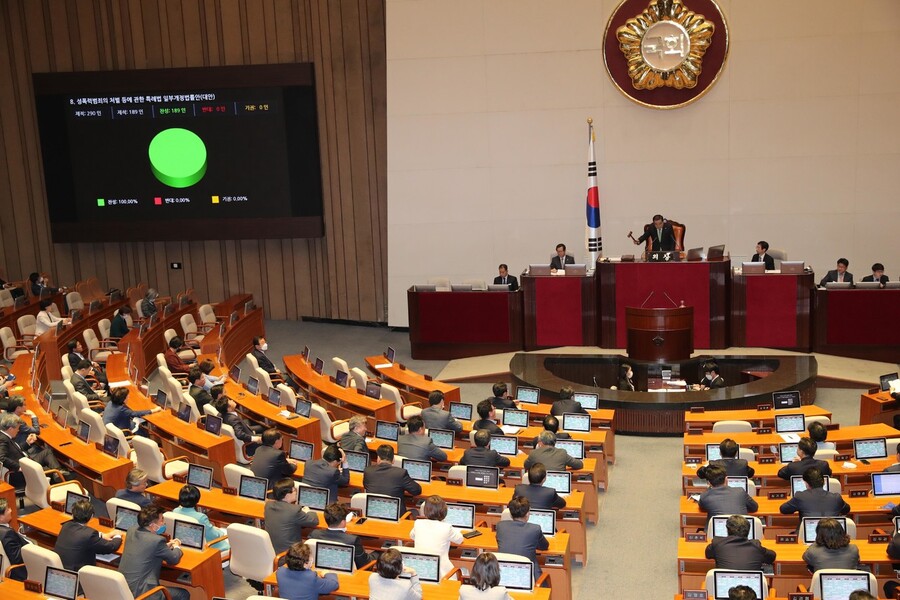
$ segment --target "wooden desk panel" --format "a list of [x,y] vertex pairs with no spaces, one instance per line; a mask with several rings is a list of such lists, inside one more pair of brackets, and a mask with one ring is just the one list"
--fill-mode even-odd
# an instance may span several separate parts
[[242,315],[234,325],[227,326],[224,336],[220,338],[218,326],[208,333],[201,342],[201,353],[215,355],[221,347],[221,359],[226,369],[241,362],[253,347],[252,341],[255,336],[265,337],[263,308],[253,309],[248,315]]
[[780,348],[804,352],[808,352],[811,346],[812,293],[815,285],[813,272],[798,275],[774,273],[751,275],[734,275],[732,288],[731,341],[733,346]]
[[520,279],[524,296],[524,345],[526,350],[563,346],[597,346],[597,316],[596,285],[594,276],[533,276],[523,273]]
[[[709,433],[698,435],[687,434],[683,435],[685,456],[705,455],[705,444],[714,443],[718,444],[726,438],[731,438],[742,447],[752,448],[758,452],[760,448],[765,449],[764,455],[770,453],[768,447],[784,442],[783,438],[779,434],[733,433]],[[843,427],[828,432],[828,441],[834,442],[839,452],[847,451],[852,452],[852,442],[856,439],[875,437],[882,437],[889,438],[900,437],[900,431],[882,423],[877,424]]]
[[832,290],[818,289],[815,293],[813,351],[828,354],[894,363],[900,355],[900,344],[897,340],[896,332],[900,326],[900,289],[864,289]]
[[[891,397],[889,392],[876,391],[878,392],[861,394],[860,401],[860,405],[859,424],[883,423],[892,425],[894,416],[900,413],[898,409],[898,402]],[[889,452],[893,450],[889,448]]]
[[686,411],[684,415],[685,427],[685,432],[694,429],[701,429],[705,432],[710,432],[714,423],[725,420],[740,420],[750,422],[754,428],[763,427],[774,427],[776,415],[789,413],[798,414],[802,413],[805,417],[822,416],[832,419],[832,412],[815,405],[804,405],[794,410],[785,410],[775,411],[774,409],[762,411],[753,408],[729,410],[715,410],[696,413]]
[[403,393],[414,396],[418,400],[423,401],[423,407],[428,407],[427,398],[431,391],[440,391],[444,393],[445,403],[460,401],[460,391],[459,386],[449,384],[436,380],[428,380],[424,376],[409,369],[401,369],[399,363],[395,363],[388,366],[380,366],[388,363],[384,356],[370,356],[365,358],[368,369],[377,376],[399,389]]

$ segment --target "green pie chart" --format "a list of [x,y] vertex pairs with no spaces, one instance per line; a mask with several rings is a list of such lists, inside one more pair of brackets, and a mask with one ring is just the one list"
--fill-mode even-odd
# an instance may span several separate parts
[[154,175],[161,183],[176,188],[184,188],[192,186],[201,180],[205,174],[207,167],[207,151],[203,140],[194,132],[181,128],[171,128],[159,132],[152,140],[149,146],[148,152],[151,168]]

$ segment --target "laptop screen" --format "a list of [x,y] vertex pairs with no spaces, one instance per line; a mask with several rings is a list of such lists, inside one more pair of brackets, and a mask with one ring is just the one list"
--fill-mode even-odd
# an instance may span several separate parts
[[900,496],[900,473],[881,472],[883,473],[872,473],[872,488],[875,496]]
[[503,409],[502,425],[518,427],[527,427],[529,420],[529,412],[524,410],[508,409]]
[[[726,537],[728,536],[726,524],[729,516],[715,516],[711,518],[712,524],[712,531],[713,537]],[[750,527],[747,538],[752,540],[755,536],[755,520],[751,517],[746,517]]]
[[599,395],[595,393],[574,393],[573,399],[579,403],[585,410],[597,410],[599,403]]
[[500,580],[499,585],[503,586],[511,590],[518,590],[531,591],[533,588],[533,565],[529,562],[517,562],[500,560],[498,561],[500,569]]
[[104,437],[103,448],[103,452],[108,455],[112,457],[118,457],[118,451],[120,442],[118,438],[114,436],[109,434],[105,434]]
[[499,468],[495,467],[490,467],[476,466],[468,465],[466,472],[466,487],[473,487],[493,489],[497,489],[499,485]]
[[47,566],[45,576],[43,592],[47,597],[65,600],[73,600],[77,597],[78,585],[78,572]]
[[860,589],[869,590],[869,575],[866,573],[861,573],[848,571],[841,573],[819,573],[819,578],[821,594],[821,600],[844,600],[849,597],[852,592]]
[[429,429],[429,435],[434,444],[440,448],[445,449],[452,449],[454,446],[454,441],[455,439],[454,432],[448,430],[434,429]]
[[718,460],[722,458],[720,449],[720,445],[716,443],[707,443],[706,446],[706,457],[707,461]]
[[281,405],[281,392],[274,388],[270,388],[268,392],[267,398],[269,403],[277,407]]
[[299,488],[299,504],[303,505],[315,510],[324,510],[328,503],[329,492],[327,489],[300,485]]
[[430,482],[432,465],[430,461],[422,461],[404,458],[401,463],[402,468],[406,469],[412,479],[418,481]]
[[584,440],[577,440],[569,439],[563,440],[557,439],[556,447],[564,450],[568,453],[570,457],[575,458],[580,460],[584,458]]
[[290,458],[304,462],[312,458],[314,448],[313,444],[306,442],[292,439],[290,442],[290,450],[289,454]]
[[475,505],[463,503],[447,503],[447,515],[443,521],[446,522],[457,528],[466,529],[470,529],[474,528],[475,518]]
[[259,389],[259,380],[254,377],[249,377],[247,384],[247,391],[252,394],[257,394]]
[[127,531],[131,528],[137,526],[137,522],[139,511],[131,508],[121,506],[117,506],[115,510],[115,529],[122,531]]
[[394,362],[395,358],[395,348],[388,346],[385,355],[387,362],[392,363]]
[[748,491],[748,477],[743,477],[734,476],[730,477],[726,477],[726,486],[731,487],[739,488],[746,492]]
[[551,536],[555,535],[556,521],[556,510],[530,509],[528,522],[537,524],[541,527],[542,533],[546,536]]
[[87,443],[90,436],[91,428],[91,424],[81,421],[80,420],[76,435],[80,440]]
[[310,349],[308,346],[304,346],[303,350],[301,353],[302,359],[308,362],[310,354]]
[[392,441],[396,442],[398,440],[400,427],[398,423],[383,421],[376,421],[376,426],[375,437],[380,439]]
[[854,440],[854,454],[857,459],[875,459],[886,458],[887,454],[886,438],[873,438],[871,439],[860,439]]
[[[791,478],[791,494],[792,496],[799,492],[803,491],[807,489],[806,483],[803,479],[802,475],[792,475]],[[824,488],[827,492],[829,488],[829,479],[826,477],[824,480],[823,490]]]
[[369,457],[368,453],[345,451],[345,456],[350,470],[356,472],[363,472],[369,464]]
[[348,373],[342,370],[338,369],[335,376],[335,383],[339,386],[344,388],[348,387],[349,378],[348,377]]
[[177,418],[187,423],[191,422],[192,410],[190,405],[186,402],[182,402],[179,407],[177,414]]
[[577,413],[564,413],[562,421],[562,429],[566,431],[586,432],[590,432],[591,422],[590,414],[588,415]]
[[223,421],[221,417],[213,415],[207,415],[205,421],[204,428],[207,432],[218,436],[221,432],[221,428]]
[[229,372],[229,376],[234,382],[238,383],[240,382],[241,370],[239,366],[236,365],[231,368]]
[[727,600],[729,597],[729,591],[731,588],[743,585],[751,588],[755,593],[757,598],[764,598],[764,590],[767,594],[766,584],[763,572],[751,571],[716,570],[714,577],[714,593],[713,598],[716,600]]
[[181,541],[183,546],[199,550],[203,550],[204,540],[204,525],[197,523],[192,523],[176,519],[174,520],[173,537]]
[[211,489],[213,481],[213,470],[212,468],[190,463],[188,470],[187,477],[187,483],[203,489]]
[[394,497],[369,494],[366,497],[366,506],[365,517],[392,521],[398,521],[400,516],[400,500]]
[[381,399],[381,383],[376,381],[370,380],[366,382],[365,392],[365,396],[374,399]]
[[795,456],[797,455],[798,445],[797,443],[779,443],[779,454],[781,463],[787,463],[792,462]]
[[[817,535],[817,527],[821,519],[826,517],[807,517],[802,519],[802,525],[800,529],[804,544],[810,544],[815,543]],[[827,517],[827,518],[836,519],[846,533],[847,528],[845,517]]]
[[265,500],[268,487],[268,483],[266,479],[245,475],[241,475],[238,495],[245,498],[259,500]]
[[86,500],[90,501],[90,497],[71,491],[67,491],[65,507],[64,512],[69,515],[73,514],[72,513],[72,509],[75,503],[81,500]]
[[459,402],[451,402],[449,405],[449,412],[454,418],[462,420],[472,420],[473,408],[471,404]]
[[490,443],[490,448],[502,455],[513,456],[517,454],[517,445],[518,441],[516,437],[510,436],[501,436],[491,436]]
[[312,403],[306,400],[298,398],[296,401],[295,410],[296,414],[298,414],[303,417],[309,418],[311,410]]
[[324,370],[324,362],[322,358],[317,357],[314,362],[314,370],[317,374],[322,375]]
[[156,404],[160,407],[164,409],[168,408],[168,401],[166,392],[160,389],[161,390],[157,390],[155,400],[156,398]]
[[881,375],[879,379],[880,383],[880,391],[889,391],[890,387],[890,383],[900,377],[897,372]]
[[784,391],[782,392],[773,392],[772,395],[773,405],[774,409],[799,409],[801,405],[800,391]]
[[348,573],[353,572],[354,556],[354,547],[341,544],[330,543],[319,540],[316,545],[315,568]]
[[558,494],[569,494],[571,491],[571,472],[565,471],[547,471],[547,475],[542,486],[552,488],[556,490]]
[[232,326],[239,320],[240,316],[238,312],[239,311],[233,311],[230,315],[229,322],[229,326]]
[[68,409],[60,406],[56,415],[56,421],[60,426],[64,428],[67,426],[68,416]]
[[805,419],[803,414],[784,414],[775,416],[775,427],[777,433],[784,433],[801,432],[805,430]]
[[540,391],[538,388],[526,387],[517,387],[516,392],[516,400],[521,403],[532,404],[538,404],[540,399]]
[[[404,550],[402,554],[403,567],[409,567],[414,570],[422,582],[434,583],[438,583],[440,579],[439,570],[440,556],[435,554],[428,554]],[[411,576],[405,571],[400,574],[400,578],[408,578]]]

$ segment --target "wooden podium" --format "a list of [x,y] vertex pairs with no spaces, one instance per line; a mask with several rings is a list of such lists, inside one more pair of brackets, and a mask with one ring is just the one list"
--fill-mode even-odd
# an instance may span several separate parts
[[693,351],[693,307],[663,308],[647,308],[625,307],[627,334],[627,352],[629,357],[635,360],[652,361],[670,361],[689,360]]

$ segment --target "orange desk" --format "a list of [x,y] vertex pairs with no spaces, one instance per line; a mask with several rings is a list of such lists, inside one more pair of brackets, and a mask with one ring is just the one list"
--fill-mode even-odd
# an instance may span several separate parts
[[795,410],[783,410],[775,411],[774,409],[762,411],[755,409],[720,410],[697,413],[686,411],[684,415],[685,425],[685,431],[701,429],[705,432],[711,432],[714,422],[726,420],[738,420],[750,422],[753,428],[764,427],[774,427],[775,416],[779,414],[803,414],[807,417],[816,416],[824,416],[832,419],[832,412],[811,404],[802,406]]
[[[615,464],[615,410],[611,409],[596,409],[587,411],[591,416],[591,421],[592,431],[597,429],[605,431],[606,435],[604,446],[607,461],[611,464]],[[550,414],[552,405],[547,403],[540,403],[536,405],[521,404],[519,408],[529,411],[529,417],[530,421],[541,428],[543,419]]]
[[898,403],[890,396],[889,392],[877,391],[874,393],[861,394],[860,401],[860,405],[859,424],[867,424],[879,422],[892,424],[894,415],[898,413]]
[[[190,591],[192,600],[205,600],[218,596],[222,598],[225,594],[224,583],[220,551],[210,548],[200,551],[184,548],[182,560],[176,566],[164,566],[161,572],[161,579],[167,583],[176,582]],[[31,529],[26,534],[44,547],[53,549],[63,523],[71,520],[70,516],[50,508],[46,508],[22,517],[20,521]],[[108,532],[112,529],[100,525],[98,519],[92,519],[87,525],[101,532]],[[190,582],[177,581],[184,573],[190,573]],[[123,543],[117,553],[121,554],[124,544],[125,533],[123,535]]]
[[0,482],[0,498],[6,498],[8,507],[13,511],[13,517],[10,523],[10,527],[17,530],[17,515],[16,517],[17,506],[15,494],[15,488],[6,482]]
[[[705,445],[711,443],[720,444],[725,438],[731,438],[742,447],[751,448],[758,453],[771,454],[770,446],[777,446],[784,441],[780,434],[774,433],[761,435],[754,432],[747,433],[704,433],[699,435],[685,434],[683,438],[685,456],[705,456]],[[838,451],[852,453],[853,446],[852,442],[856,439],[876,437],[883,437],[887,438],[900,437],[900,431],[882,423],[877,424],[842,427],[828,432],[828,442],[834,442]]]
[[427,407],[428,395],[433,391],[440,391],[444,393],[445,403],[460,401],[460,387],[435,380],[429,380],[424,376],[407,368],[400,368],[400,364],[395,362],[389,366],[380,366],[387,364],[387,359],[383,356],[370,356],[365,358],[368,369],[377,376],[398,388],[408,403],[408,397],[412,395],[412,400],[422,402],[422,407]]

